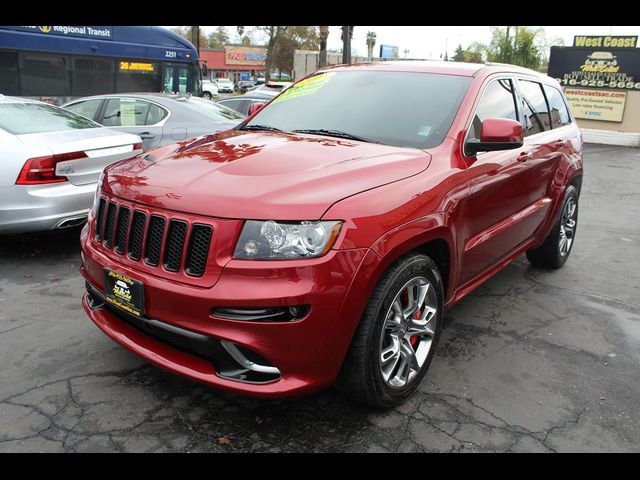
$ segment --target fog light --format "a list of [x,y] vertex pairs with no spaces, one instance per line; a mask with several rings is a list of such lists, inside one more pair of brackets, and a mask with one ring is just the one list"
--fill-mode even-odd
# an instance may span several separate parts
[[299,320],[306,316],[310,310],[310,305],[298,305],[300,306],[280,307],[250,308],[221,307],[213,310],[212,316],[225,319],[239,321],[264,322],[286,322]]

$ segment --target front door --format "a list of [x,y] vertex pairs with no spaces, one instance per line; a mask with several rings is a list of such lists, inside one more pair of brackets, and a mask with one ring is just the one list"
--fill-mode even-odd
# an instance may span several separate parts
[[[535,176],[540,173],[531,167],[536,163],[529,161],[533,148],[526,143],[519,149],[479,153],[469,161],[470,192],[460,209],[465,217],[463,231],[459,232],[462,250],[461,283],[470,281],[490,268],[533,234],[548,207],[545,202],[541,203],[539,187],[543,182]],[[517,107],[517,97],[512,79],[494,79],[488,83],[477,106],[468,134],[467,139],[475,138],[479,140],[482,121],[488,118],[508,118],[523,122],[521,109]]]
[[179,64],[165,63],[163,66],[163,91],[167,93],[171,93],[186,94],[188,91],[188,73],[189,69],[188,66]]

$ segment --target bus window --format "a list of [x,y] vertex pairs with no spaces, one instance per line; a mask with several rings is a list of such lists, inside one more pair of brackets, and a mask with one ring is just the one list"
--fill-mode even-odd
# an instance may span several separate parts
[[70,93],[68,73],[67,57],[61,55],[28,53],[21,53],[20,76],[21,94],[25,96],[37,96],[41,95],[60,96],[68,96]]
[[114,89],[114,60],[108,58],[72,57],[71,84],[71,96],[84,96],[113,93]]
[[19,95],[18,57],[17,52],[0,51],[0,93],[7,95]]
[[116,81],[116,93],[137,92],[159,92],[161,88],[160,70],[158,63],[139,60],[119,60],[118,62]]
[[187,69],[186,65],[185,67],[178,67],[178,92],[182,94],[188,93],[187,92],[188,67]]
[[174,93],[174,75],[175,71],[174,66],[164,65],[164,92],[169,93]]

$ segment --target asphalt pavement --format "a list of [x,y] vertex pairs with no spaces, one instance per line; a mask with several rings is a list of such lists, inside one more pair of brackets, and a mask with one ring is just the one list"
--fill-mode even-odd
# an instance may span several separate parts
[[577,239],[565,268],[553,272],[532,267],[523,255],[448,312],[441,342],[431,369],[415,395],[404,405],[386,412],[362,408],[332,390],[294,402],[256,400],[223,393],[155,368],[110,340],[86,317],[80,303],[85,284],[78,272],[80,257],[78,230],[0,238],[0,452],[158,452],[440,452],[444,451],[539,452],[640,452],[640,160],[640,149],[588,144],[585,155],[585,176],[581,195]]

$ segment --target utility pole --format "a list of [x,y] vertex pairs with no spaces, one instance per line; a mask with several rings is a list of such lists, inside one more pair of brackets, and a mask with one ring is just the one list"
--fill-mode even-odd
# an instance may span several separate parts
[[199,57],[199,50],[200,30],[199,26],[191,26],[191,41],[193,45],[194,45]]
[[505,56],[507,61],[504,63],[510,63],[511,56],[510,53],[510,43],[509,38],[510,30],[510,26],[506,26],[506,40],[505,45],[506,49]]
[[348,26],[342,26],[343,52],[343,64],[351,64],[351,43],[352,27]]

